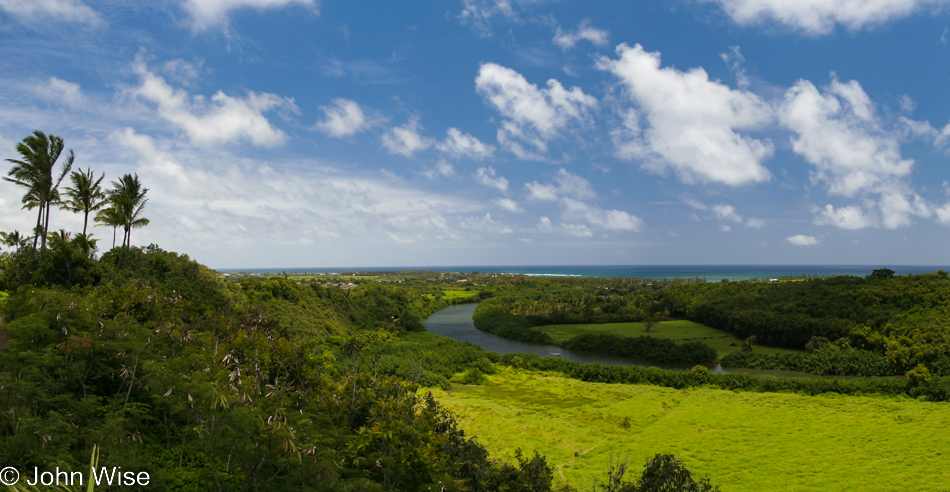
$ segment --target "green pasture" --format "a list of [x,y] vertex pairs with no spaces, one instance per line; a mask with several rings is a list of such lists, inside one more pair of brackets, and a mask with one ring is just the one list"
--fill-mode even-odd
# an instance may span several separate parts
[[469,291],[458,289],[444,289],[442,290],[444,298],[448,300],[461,299],[468,298],[476,295],[480,292],[477,290],[469,290]]
[[484,386],[453,385],[452,391],[433,391],[439,401],[459,416],[460,426],[489,449],[492,455],[512,461],[516,449],[541,451],[558,476],[584,491],[591,490],[594,477],[605,477],[610,455],[628,458],[632,475],[638,476],[644,462],[657,453],[674,453],[692,472],[709,477],[725,491],[947,490],[950,479],[950,441],[946,438],[950,423],[950,404],[896,398],[739,392],[701,388],[678,390],[646,385],[615,385],[585,382],[549,375],[504,368]]
[[[685,320],[675,320],[671,321],[661,321],[655,324],[648,333],[644,322],[548,325],[533,328],[548,334],[559,344],[575,336],[583,334],[609,334],[626,337],[635,337],[645,335],[661,338],[666,338],[678,341],[701,341],[713,347],[721,357],[727,354],[741,349],[743,340],[726,332],[701,324]],[[767,354],[795,351],[788,349],[760,346],[756,346],[755,351]]]

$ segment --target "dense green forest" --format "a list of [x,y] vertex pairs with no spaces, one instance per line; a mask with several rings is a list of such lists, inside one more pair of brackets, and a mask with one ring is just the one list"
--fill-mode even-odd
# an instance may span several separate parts
[[[713,283],[627,279],[541,279],[510,277],[497,279],[488,300],[481,303],[474,316],[477,328],[508,338],[533,343],[553,343],[551,337],[533,327],[551,324],[596,323],[621,320],[651,323],[669,319],[686,319],[747,339],[746,350],[737,350],[721,359],[723,366],[801,371],[821,375],[887,376],[904,374],[913,369],[943,376],[950,375],[950,281],[946,272],[918,275],[897,276],[887,269],[879,269],[864,277],[845,276],[774,282],[749,281]],[[585,336],[561,346],[624,355],[656,362],[697,362],[696,354],[705,353],[701,348],[658,350],[660,342],[643,340],[639,337]],[[798,353],[766,355],[755,351],[756,344],[802,350]]]

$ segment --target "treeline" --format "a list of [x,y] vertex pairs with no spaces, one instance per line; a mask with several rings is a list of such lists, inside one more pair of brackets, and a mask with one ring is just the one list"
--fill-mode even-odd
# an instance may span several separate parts
[[[797,357],[773,358],[734,355],[730,363],[769,365],[773,368],[798,367],[834,368],[843,367],[854,369],[849,374],[864,374],[876,367],[879,375],[901,374],[921,363],[933,367],[950,354],[950,279],[945,271],[921,275],[894,276],[892,270],[880,269],[865,278],[842,277],[778,283],[748,282],[721,284],[672,284],[657,295],[657,302],[667,314],[705,324],[744,337],[755,336],[761,344],[801,349],[817,340],[840,347],[841,352]],[[879,354],[885,359],[881,361],[864,352],[850,353],[851,349]]]
[[504,301],[498,297],[482,301],[473,313],[473,322],[478,329],[509,339],[528,343],[553,344],[553,339],[545,333],[533,329],[534,324],[526,317],[514,315],[502,306]]
[[578,350],[616,355],[660,363],[685,363],[694,364],[711,363],[717,359],[717,350],[702,342],[686,342],[678,343],[671,340],[648,336],[632,337],[624,337],[608,334],[585,334],[579,335],[559,344],[547,334],[532,328],[539,319],[512,314],[506,307],[506,300],[502,298],[494,298],[481,302],[473,314],[473,322],[478,329],[509,339],[528,343],[549,344],[557,345],[570,350]]
[[611,354],[659,363],[677,363],[702,364],[714,362],[717,358],[717,351],[707,344],[700,342],[689,342],[677,343],[672,340],[647,336],[631,337],[623,337],[610,334],[584,334],[573,337],[560,345],[567,349]]
[[950,377],[934,377],[926,370],[912,370],[906,379],[883,377],[874,377],[850,379],[757,377],[744,373],[712,373],[704,366],[698,366],[689,371],[672,371],[651,367],[606,365],[595,363],[581,363],[555,357],[542,357],[532,354],[521,354],[509,353],[501,356],[501,363],[514,367],[543,371],[554,371],[569,377],[587,382],[634,384],[648,384],[678,389],[699,387],[760,392],[791,392],[809,395],[829,394],[858,395],[876,394],[894,396],[902,395],[937,402],[950,401]]
[[834,347],[826,347],[809,352],[797,353],[784,353],[768,355],[751,351],[739,351],[728,354],[721,359],[721,364],[726,367],[787,370],[819,375],[875,376],[902,374],[908,369],[893,365],[881,353],[857,349],[841,349]]

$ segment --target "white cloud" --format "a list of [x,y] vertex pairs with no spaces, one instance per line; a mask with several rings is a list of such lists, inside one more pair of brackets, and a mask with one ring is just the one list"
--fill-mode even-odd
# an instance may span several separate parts
[[[476,78],[476,91],[505,118],[497,136],[499,143],[522,159],[540,159],[547,150],[547,142],[555,137],[573,121],[584,121],[589,119],[589,111],[597,106],[597,100],[577,87],[567,90],[555,79],[548,80],[546,89],[539,89],[537,85],[531,84],[518,72],[494,63],[485,63],[481,67]],[[524,144],[533,147],[533,151],[525,148]]]
[[315,13],[318,13],[317,0],[184,0],[184,7],[192,17],[194,31],[201,31],[215,26],[227,24],[231,11],[239,9],[252,8],[259,11],[282,8],[292,5],[307,7]]
[[[550,232],[552,229],[552,223],[550,219],[545,216],[541,216],[536,227],[538,231],[543,232]],[[950,208],[950,205],[947,206]],[[950,212],[947,213],[950,215]]]
[[840,1],[828,0],[703,0],[719,4],[736,23],[743,25],[763,24],[768,21],[774,22],[810,35],[826,34],[834,30],[835,24],[840,24],[851,30],[857,30],[882,24],[889,21],[905,17],[925,7],[946,4],[946,0],[873,0],[869,1],[851,0]]
[[720,56],[726,65],[735,73],[737,84],[740,89],[745,89],[749,87],[750,82],[742,65],[745,61],[744,57],[741,53],[740,47],[735,45],[730,47],[730,51],[726,53],[721,53]]
[[382,144],[392,153],[410,157],[415,153],[427,149],[433,145],[433,139],[420,135],[421,127],[418,116],[413,116],[403,125],[391,129],[382,135]]
[[746,220],[746,226],[750,228],[756,229],[760,229],[764,227],[768,223],[764,219],[751,217]]
[[249,91],[246,97],[232,97],[218,90],[208,101],[201,95],[191,96],[184,90],[171,88],[163,78],[150,71],[141,56],[137,56],[132,68],[140,78],[140,86],[127,90],[132,96],[155,104],[158,115],[186,132],[192,141],[207,146],[246,140],[257,146],[273,147],[282,144],[286,139],[286,134],[271,125],[263,113],[272,110],[299,112],[292,98],[285,98],[272,94]]
[[586,221],[589,225],[609,230],[634,231],[639,231],[643,225],[642,219],[624,211],[618,210],[605,210],[593,205],[569,198],[562,198],[561,203],[563,210],[562,215],[564,219],[577,221],[582,220]]
[[325,118],[316,124],[316,128],[320,131],[336,138],[341,138],[353,135],[359,132],[367,130],[382,122],[382,118],[375,115],[368,117],[359,104],[354,101],[342,98],[333,99],[332,106],[321,106],[321,110],[324,112]]
[[491,36],[492,18],[500,16],[511,22],[520,22],[519,10],[525,5],[540,3],[545,0],[463,0],[463,9],[457,16],[461,23],[469,26],[483,37]]
[[436,148],[444,153],[457,157],[467,156],[479,160],[492,157],[495,150],[494,146],[486,144],[471,135],[463,133],[456,128],[448,128],[446,139],[436,144]]
[[525,183],[525,187],[528,192],[528,196],[527,199],[533,201],[557,201],[558,198],[557,189],[554,185],[548,184],[543,184],[536,182]]
[[[932,214],[929,205],[920,197],[911,191],[906,181],[911,174],[915,160],[902,158],[899,141],[901,131],[887,131],[876,113],[872,102],[858,82],[853,80],[846,83],[833,79],[830,85],[822,92],[809,81],[801,80],[788,90],[783,103],[778,110],[781,123],[795,134],[791,139],[793,151],[813,165],[812,180],[828,185],[829,194],[850,197],[877,194],[881,225],[887,228],[909,225],[911,216],[928,217]],[[854,206],[835,209],[829,204],[815,221],[848,229],[858,229],[875,224],[874,215]],[[903,131],[910,127],[903,118]]]
[[573,31],[565,32],[559,27],[557,27],[555,36],[552,41],[563,50],[567,50],[573,48],[579,41],[584,40],[588,41],[597,46],[603,46],[608,43],[609,31],[604,30],[593,27],[588,19],[584,19],[580,23],[577,30]]
[[79,0],[0,0],[0,9],[27,22],[46,25],[50,21],[74,22],[96,26],[102,23],[99,15],[89,7]]
[[519,213],[523,211],[516,201],[506,198],[499,198],[492,201],[496,204],[496,205],[505,210],[512,212],[517,212]]
[[452,164],[444,160],[439,160],[436,164],[434,172],[440,175],[445,177],[449,177],[454,176],[456,172]]
[[935,212],[937,220],[942,225],[950,227],[950,202],[940,207],[935,209]]
[[495,188],[503,192],[507,192],[509,183],[507,179],[501,176],[496,176],[496,172],[494,168],[490,167],[481,167],[476,170],[475,179],[476,182],[482,185]]
[[588,180],[580,176],[571,173],[562,168],[557,173],[555,177],[555,184],[542,184],[537,181],[525,184],[525,187],[528,192],[528,199],[534,201],[555,201],[560,197],[571,197],[580,200],[587,200],[596,198],[596,193]]
[[189,85],[195,82],[200,77],[200,67],[203,62],[199,61],[197,65],[193,63],[180,59],[176,59],[167,61],[161,65],[161,72],[173,80],[185,85]]
[[849,206],[836,208],[829,203],[818,215],[815,220],[816,225],[832,225],[840,228],[853,230],[865,228],[873,225],[874,221],[866,216],[861,207],[857,206]]
[[801,246],[807,246],[819,244],[816,238],[812,236],[808,236],[801,234],[791,236],[787,237],[786,240],[791,244]]
[[731,205],[723,204],[712,206],[712,210],[716,216],[719,220],[723,220],[735,222],[741,222],[743,221],[742,217],[735,212],[735,208]]
[[56,77],[52,77],[46,82],[35,86],[34,91],[37,95],[47,100],[57,100],[72,108],[77,108],[83,103],[84,98],[79,84],[63,80]]
[[912,224],[911,216],[914,216],[926,218],[932,215],[931,206],[921,197],[915,193],[910,194],[909,198],[904,193],[890,192],[882,195],[878,203],[878,207],[881,214],[881,222],[884,227],[890,229],[895,229],[902,226],[908,226]]
[[717,182],[735,186],[770,180],[770,173],[761,163],[774,153],[771,141],[754,139],[737,131],[762,129],[772,121],[772,113],[767,103],[751,92],[731,89],[720,82],[711,80],[701,67],[682,72],[672,68],[660,68],[660,53],[647,53],[639,44],[632,47],[622,44],[617,47],[618,59],[600,58],[596,64],[599,69],[611,72],[621,80],[627,90],[627,94],[636,107],[624,110],[624,126],[612,131],[619,158],[640,160],[646,168],[659,172],[670,167],[684,183]]
[[412,188],[404,182],[394,183],[382,179],[360,177],[310,162],[280,165],[292,171],[281,171],[263,163],[237,159],[216,149],[185,148],[177,151],[129,128],[116,132],[112,137],[119,145],[117,151],[131,150],[131,156],[122,155],[123,159],[140,162],[136,170],[150,191],[146,213],[153,223],[132,239],[145,244],[156,237],[171,246],[186,244],[197,251],[214,246],[268,248],[269,244],[306,246],[318,243],[352,241],[378,248],[384,244],[411,244],[423,241],[454,241],[462,237],[449,223],[485,209],[482,205],[454,197]]

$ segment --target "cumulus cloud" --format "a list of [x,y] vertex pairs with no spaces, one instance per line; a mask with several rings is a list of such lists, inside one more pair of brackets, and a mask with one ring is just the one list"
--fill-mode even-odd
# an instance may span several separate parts
[[636,106],[623,110],[623,125],[612,132],[618,158],[641,161],[646,168],[659,172],[671,168],[683,182],[716,182],[735,186],[770,180],[770,173],[761,163],[773,154],[772,141],[754,139],[738,131],[761,129],[770,123],[773,118],[769,105],[757,95],[744,90],[734,90],[720,82],[711,80],[701,67],[682,72],[672,68],[660,68],[660,54],[646,52],[639,44],[632,47],[622,44],[616,48],[620,59],[599,58],[597,68],[613,73],[624,85],[627,95]]
[[59,101],[73,109],[83,104],[84,98],[79,84],[63,80],[53,76],[49,80],[41,84],[37,84],[34,88],[35,93],[48,101],[53,100]]
[[465,156],[478,160],[492,157],[495,150],[494,146],[483,143],[478,139],[471,135],[463,133],[456,128],[448,128],[446,139],[436,144],[436,148],[442,152],[458,158]]
[[207,146],[246,140],[257,146],[272,147],[282,144],[287,136],[280,130],[271,125],[264,113],[272,110],[299,111],[292,98],[285,98],[272,94],[249,91],[245,97],[234,97],[219,91],[208,100],[200,95],[190,96],[185,90],[170,87],[164,78],[150,71],[140,55],[132,65],[134,73],[140,77],[140,85],[127,91],[134,98],[153,103],[159,116],[184,131],[192,141]]
[[793,245],[804,246],[816,245],[818,242],[816,238],[812,236],[808,236],[801,234],[786,237],[786,241]]
[[517,212],[519,213],[523,211],[516,201],[507,198],[501,198],[493,200],[496,205],[505,210],[512,212]]
[[584,40],[588,41],[597,46],[603,46],[608,43],[609,31],[604,30],[593,27],[588,19],[584,19],[580,23],[576,31],[564,31],[559,27],[557,27],[555,36],[553,39],[554,44],[560,47],[565,51],[574,47],[579,41]]
[[[827,185],[830,194],[848,197],[878,195],[877,206],[882,226],[890,228],[911,224],[911,216],[928,217],[932,213],[926,202],[910,189],[906,182],[912,171],[915,160],[902,157],[900,149],[900,131],[888,131],[876,113],[873,103],[857,81],[841,82],[835,79],[822,91],[809,81],[801,80],[788,90],[778,111],[781,124],[793,132],[791,140],[793,150],[813,166],[811,181]],[[815,220],[820,223],[851,229],[863,228],[875,224],[874,217],[878,214],[853,206],[836,209],[829,204]]]
[[820,35],[832,32],[837,23],[851,30],[857,30],[878,25],[907,16],[928,6],[945,5],[946,0],[890,0],[856,1],[800,0],[703,0],[717,4],[737,23],[743,25],[752,25],[774,22],[810,35]]
[[497,134],[499,144],[523,159],[541,159],[547,150],[547,141],[556,138],[572,121],[584,121],[589,119],[589,112],[598,106],[596,98],[586,94],[577,86],[568,90],[556,79],[547,80],[547,88],[539,89],[537,85],[529,83],[521,74],[509,68],[493,63],[485,63],[481,67],[476,78],[476,91],[505,118]]
[[948,203],[936,209],[935,208],[935,212],[937,220],[942,225],[950,227],[950,203]]
[[860,206],[851,206],[841,207],[836,209],[833,205],[829,204],[816,216],[815,223],[819,225],[832,225],[844,229],[850,229],[852,230],[865,228],[873,225],[873,220],[867,217]]
[[382,135],[382,144],[392,153],[410,157],[415,153],[427,149],[433,145],[433,139],[424,136],[420,134],[421,126],[418,116],[413,116],[403,125],[392,128]]
[[332,100],[332,105],[320,107],[325,115],[324,119],[316,124],[316,129],[335,138],[343,138],[369,129],[382,122],[382,118],[377,115],[367,115],[357,102],[342,98]]
[[507,192],[509,183],[507,179],[501,176],[496,176],[496,172],[494,168],[490,167],[481,167],[476,170],[475,181],[479,184],[489,187],[495,188],[503,192]]
[[293,5],[306,7],[318,14],[317,0],[185,0],[184,7],[192,17],[192,27],[196,32],[220,25],[227,25],[230,13],[235,10],[248,8],[252,8],[259,11],[282,8]]
[[27,23],[45,24],[51,21],[72,22],[96,26],[102,23],[99,15],[89,7],[79,0],[0,0],[0,9],[11,15],[19,18]]

